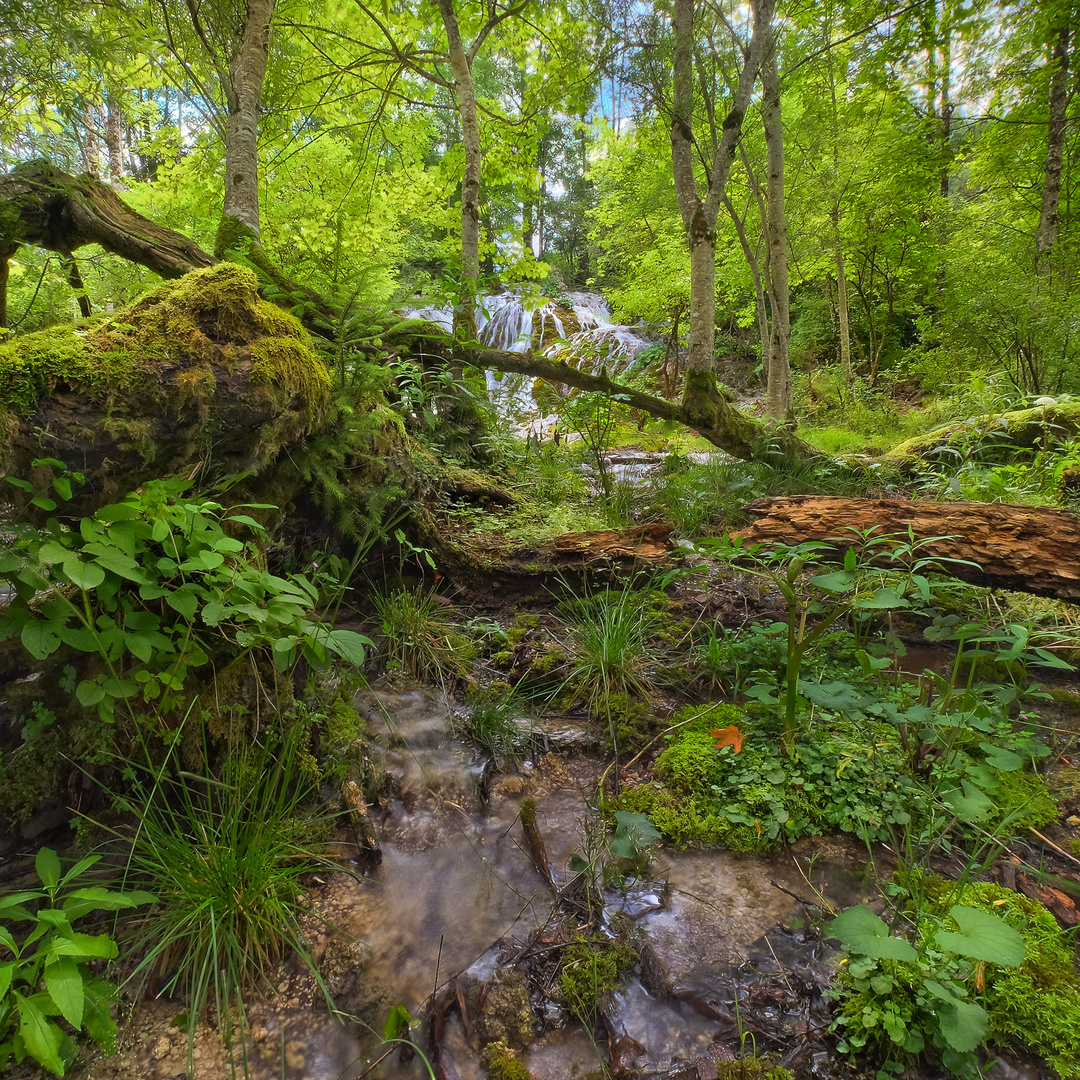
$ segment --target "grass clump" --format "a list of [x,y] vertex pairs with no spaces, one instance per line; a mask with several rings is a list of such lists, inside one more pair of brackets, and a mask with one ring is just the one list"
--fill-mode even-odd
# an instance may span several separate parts
[[321,817],[306,808],[316,803],[317,783],[300,766],[303,734],[295,728],[282,736],[269,730],[261,743],[228,747],[220,767],[202,776],[181,772],[169,776],[161,769],[138,772],[127,794],[117,797],[116,804],[135,822],[129,832],[116,832],[127,852],[126,886],[154,891],[160,902],[140,923],[129,943],[129,955],[136,960],[133,979],[144,987],[153,982],[167,995],[183,995],[192,1014],[200,1017],[213,1008],[228,1045],[237,1029],[241,1039],[246,1028],[245,999],[269,982],[275,965],[295,953],[314,971],[300,921],[308,910],[301,877],[324,862],[309,840]]
[[470,711],[464,720],[464,732],[500,764],[521,754],[526,750],[531,733],[519,723],[519,701],[512,687],[505,683],[497,683],[469,694]]
[[420,681],[436,684],[444,682],[450,677],[463,674],[474,656],[475,648],[451,623],[447,612],[437,601],[434,594],[418,586],[414,588],[403,588],[374,596],[374,603],[382,624],[384,661],[388,669],[400,672]]

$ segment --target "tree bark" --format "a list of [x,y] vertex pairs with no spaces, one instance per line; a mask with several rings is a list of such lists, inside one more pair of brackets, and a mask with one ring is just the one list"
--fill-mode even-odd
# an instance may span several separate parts
[[113,91],[107,93],[106,138],[110,184],[117,190],[123,190],[122,125],[122,115],[119,95]]
[[464,46],[452,0],[436,0],[447,37],[466,160],[461,196],[462,268],[462,294],[460,311],[455,314],[455,329],[463,340],[476,341],[475,309],[479,290],[480,192],[482,156],[478,115],[470,62]]
[[167,278],[176,278],[192,270],[214,265],[217,260],[181,234],[156,224],[127,206],[108,184],[88,176],[75,177],[65,173],[42,159],[21,164],[0,179],[0,263],[5,267],[0,277],[0,325],[6,325],[6,264],[21,244],[35,244],[67,256],[86,244],[98,244],[106,250],[144,266]]
[[1040,257],[1050,253],[1056,238],[1062,181],[1068,88],[1069,28],[1067,24],[1057,28],[1053,42],[1053,71],[1050,83],[1048,137],[1040,215],[1036,233],[1036,254]]
[[784,156],[779,79],[777,65],[778,39],[774,33],[762,66],[762,82],[763,88],[762,115],[767,151],[767,192],[768,216],[766,233],[769,252],[769,280],[772,317],[767,373],[766,413],[777,423],[790,419],[793,404],[791,374],[789,358],[790,326],[788,247],[784,190]]
[[832,214],[834,240],[834,251],[837,281],[837,302],[840,342],[841,373],[846,392],[850,394],[854,385],[854,372],[851,352],[850,319],[842,235],[840,227],[840,212],[839,203],[835,203]]
[[227,77],[223,81],[227,109],[225,143],[225,190],[223,208],[223,222],[234,218],[256,241],[260,234],[258,179],[258,141],[259,107],[269,58],[270,30],[276,0],[247,0],[245,20],[235,54],[229,59]]
[[771,458],[803,462],[828,460],[828,456],[800,438],[786,425],[775,427],[763,424],[737,410],[717,393],[714,408],[704,414],[687,402],[675,403],[616,382],[606,375],[591,374],[531,353],[511,353],[489,349],[473,349],[466,353],[468,362],[479,368],[529,375],[557,385],[561,384],[587,391],[607,394],[633,408],[658,418],[682,424],[694,430],[718,448],[740,459]]
[[[919,549],[917,557],[939,559],[941,572],[973,584],[1080,602],[1080,517],[1067,511],[1001,504],[916,502],[799,496],[759,499],[745,508],[759,520],[736,534],[745,543],[775,543],[796,544],[812,540],[834,540],[839,556],[853,545],[854,532],[875,528],[877,537],[894,534],[900,543],[908,543],[910,538],[932,541]],[[904,569],[902,562],[888,563],[886,555],[882,564]],[[971,565],[947,560],[967,560]]]
[[742,125],[760,67],[776,0],[759,0],[754,9],[754,27],[730,107],[719,134],[710,132],[711,151],[704,198],[699,192],[694,172],[695,137],[693,130],[694,83],[694,0],[676,0],[674,8],[673,104],[671,126],[672,161],[675,187],[691,260],[691,295],[687,367],[683,405],[707,427],[713,427],[725,411],[716,385],[714,347],[715,319],[715,234],[718,210],[725,190]]

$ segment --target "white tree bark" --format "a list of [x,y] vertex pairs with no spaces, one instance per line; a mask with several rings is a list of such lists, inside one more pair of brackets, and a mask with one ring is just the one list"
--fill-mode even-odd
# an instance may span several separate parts
[[762,66],[763,95],[762,114],[767,151],[766,197],[768,208],[768,218],[766,232],[769,255],[769,284],[771,313],[770,347],[768,352],[766,412],[773,421],[782,422],[789,419],[792,411],[792,386],[789,356],[790,330],[790,308],[787,229],[784,190],[784,155],[779,80],[777,62],[777,38],[774,34]]
[[271,23],[276,0],[247,0],[245,19],[236,52],[229,60],[227,77],[222,79],[227,108],[225,142],[225,192],[222,217],[236,220],[258,240],[260,229],[258,178],[258,140],[259,108],[269,57]]
[[452,0],[436,0],[447,37],[449,54],[452,68],[466,162],[461,194],[462,286],[461,308],[455,317],[455,327],[469,340],[476,339],[475,310],[479,286],[480,260],[480,193],[482,158],[479,123],[470,60],[464,46]]

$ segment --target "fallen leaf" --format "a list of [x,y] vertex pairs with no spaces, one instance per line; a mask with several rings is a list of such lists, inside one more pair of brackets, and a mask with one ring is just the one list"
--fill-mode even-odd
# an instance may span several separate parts
[[712,729],[709,734],[716,739],[716,748],[721,749],[727,746],[733,746],[734,752],[740,754],[745,736],[736,725],[731,725],[723,729]]

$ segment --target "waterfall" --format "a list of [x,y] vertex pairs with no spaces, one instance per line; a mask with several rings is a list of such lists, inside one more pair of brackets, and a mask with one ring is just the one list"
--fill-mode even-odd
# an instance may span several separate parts
[[[569,292],[564,298],[568,306],[563,308],[553,300],[526,299],[519,292],[508,291],[483,295],[476,307],[477,338],[481,344],[500,351],[523,353],[532,348],[542,349],[544,357],[568,361],[585,371],[602,362],[613,372],[624,371],[650,345],[638,329],[613,323],[610,306],[599,293]],[[487,388],[492,402],[502,415],[518,421],[522,431],[542,435],[553,426],[553,421],[540,418],[532,393],[532,381],[528,376],[504,375],[488,371]],[[403,311],[406,317],[425,319],[449,333],[453,324],[453,308],[427,306]],[[544,346],[551,330],[555,340]],[[566,334],[568,324],[573,332]]]

